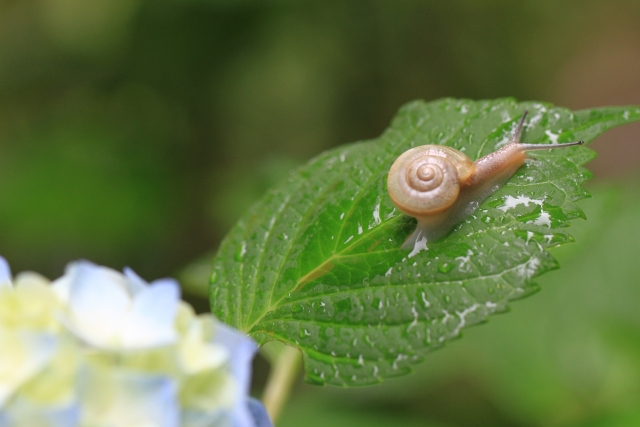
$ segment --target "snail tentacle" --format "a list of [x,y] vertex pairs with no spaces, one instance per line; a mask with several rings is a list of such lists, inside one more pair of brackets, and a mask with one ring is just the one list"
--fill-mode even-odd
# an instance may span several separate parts
[[449,147],[434,145],[428,145],[412,148],[401,155],[392,166],[388,176],[387,185],[390,196],[396,207],[404,213],[417,219],[416,229],[403,244],[402,249],[414,249],[410,256],[420,250],[426,248],[427,242],[432,242],[441,238],[467,217],[473,214],[484,200],[508,181],[524,163],[526,158],[526,151],[568,147],[582,145],[583,141],[558,144],[526,144],[520,143],[527,111],[525,111],[518,123],[508,143],[500,149],[481,158],[474,162],[461,152]]

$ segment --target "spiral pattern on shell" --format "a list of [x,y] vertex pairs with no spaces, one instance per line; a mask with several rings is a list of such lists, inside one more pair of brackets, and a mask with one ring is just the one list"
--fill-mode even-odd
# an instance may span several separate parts
[[433,146],[422,146],[410,150],[402,154],[396,161],[391,168],[388,179],[388,187],[389,193],[394,203],[402,212],[415,217],[422,217],[442,212],[451,206],[456,200],[460,191],[460,170],[465,174],[470,174],[474,167],[472,162],[460,152],[447,147]]

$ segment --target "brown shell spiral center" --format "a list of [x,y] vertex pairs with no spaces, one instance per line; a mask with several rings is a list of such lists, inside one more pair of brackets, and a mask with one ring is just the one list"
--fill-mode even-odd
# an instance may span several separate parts
[[408,186],[412,189],[419,192],[428,192],[438,188],[441,184],[445,174],[442,167],[427,156],[413,160],[407,167],[405,176]]
[[424,181],[428,181],[434,178],[436,174],[431,166],[426,164],[420,166],[417,171],[417,175],[420,180]]

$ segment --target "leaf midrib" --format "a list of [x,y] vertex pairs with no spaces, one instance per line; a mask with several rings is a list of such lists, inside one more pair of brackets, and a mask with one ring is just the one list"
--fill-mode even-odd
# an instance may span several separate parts
[[[333,262],[339,259],[356,255],[361,255],[361,253],[345,255],[344,252],[347,252],[359,243],[366,237],[369,237],[387,229],[390,225],[394,225],[402,216],[398,215],[389,219],[368,233],[364,233],[356,239],[354,239],[350,245],[346,246],[339,252],[335,253],[321,264],[299,279],[298,280],[292,292],[296,292],[300,290],[301,287],[307,283],[306,279],[320,272]],[[260,323],[265,316],[279,306],[279,305],[287,296],[285,295],[273,304],[270,304],[264,311],[261,316],[252,323],[250,327],[245,330],[252,331],[255,326]]]
[[[295,293],[305,282],[304,278],[311,277],[326,268],[329,264],[342,257],[344,252],[349,250],[363,239],[372,235],[374,233],[363,234],[363,235],[344,248],[339,252],[335,253],[322,263],[298,280],[293,288]],[[307,219],[312,209],[310,208],[302,219],[290,244],[279,266],[275,277],[274,284],[280,280],[283,268],[294,244]],[[446,145],[450,142],[472,121],[487,113],[486,108],[481,108],[473,115],[467,117],[461,121],[461,125],[445,140],[438,145]],[[271,300],[275,286],[272,286],[271,291],[270,302],[268,306],[245,331],[253,331],[254,327],[261,322],[264,317],[275,309],[287,296],[286,294],[273,304]],[[418,133],[429,121],[423,119],[418,126],[412,126],[411,132],[405,135],[401,142],[397,142],[396,146],[400,146],[404,144]],[[379,226],[376,231],[384,230],[388,225],[394,224],[396,219],[403,217],[399,215],[384,223]],[[356,204],[363,196],[363,191],[360,191],[352,203],[348,213],[351,214]],[[374,171],[361,187],[361,189],[366,188],[369,183],[378,176]],[[334,181],[325,187],[325,189],[330,187],[341,179],[341,175]],[[341,225],[338,236],[342,235],[344,228],[346,222]],[[506,122],[502,122],[488,134],[490,135]],[[387,151],[386,158],[392,157],[395,153]],[[482,147],[486,144],[490,138],[487,136],[482,143]],[[250,314],[253,312],[254,306],[252,303]],[[508,121],[513,123],[513,118]],[[346,219],[350,215],[345,215]],[[321,199],[319,196],[316,201]]]
[[[395,223],[402,218],[402,215],[398,215],[384,222],[369,233],[365,233],[353,241],[350,245],[346,246],[339,252],[335,253],[321,264],[302,277],[297,281],[293,292],[299,291],[302,286],[307,283],[306,278],[311,277],[324,269],[330,264],[337,260],[355,256],[361,256],[363,253],[345,254],[364,239],[384,230]],[[511,218],[511,221],[498,228],[475,230],[471,233],[464,235],[465,240],[470,236],[485,235],[490,231],[509,230],[511,226],[520,224],[512,213],[504,213]],[[247,331],[256,332],[254,328],[259,325],[264,317],[269,313],[275,310],[286,297],[285,295],[274,304],[270,304],[260,317],[253,322]],[[552,185],[562,193],[567,196],[566,192],[553,181],[543,181],[535,184],[535,185],[548,184]],[[446,284],[462,282],[471,278],[467,278],[454,281],[438,281],[437,284]],[[290,303],[303,302],[313,297],[290,300]],[[496,275],[487,275],[472,278],[482,280],[493,277]],[[416,283],[393,285],[403,287],[401,286],[419,285],[420,281]],[[534,185],[534,184],[515,184],[509,185],[514,187]],[[347,290],[342,290],[337,292],[325,294],[323,296],[347,292]],[[503,272],[511,271],[523,264],[519,265]],[[387,253],[393,251],[393,249],[382,251],[377,251]],[[352,289],[354,292],[362,289]]]
[[[368,233],[353,241],[352,244],[342,249],[342,251],[335,253],[328,259],[301,278],[295,284],[294,291],[304,283],[303,279],[320,271],[342,254],[345,251],[351,248],[358,243],[364,238],[374,233]],[[274,282],[277,283],[281,276],[283,267],[300,232],[312,209],[310,207],[301,221],[291,242],[278,268]],[[476,119],[487,111],[482,107],[475,115],[471,115],[462,121],[460,126],[444,141],[440,145],[446,145],[461,132],[470,121]],[[286,298],[286,294],[274,303],[270,303],[276,286],[272,286],[269,306],[256,319],[248,328],[243,328],[247,331],[252,331],[255,326],[283,300]],[[401,142],[397,142],[396,146],[402,146],[409,140],[415,136],[428,121],[423,119],[418,126],[412,126],[411,132],[405,135]],[[357,196],[352,203],[348,213],[351,214],[358,200],[362,199],[364,191],[362,191],[378,174],[374,172],[365,182]],[[397,216],[382,224],[386,225],[393,224],[395,219],[402,216]],[[395,153],[386,151],[386,159],[392,157]],[[325,187],[325,189],[330,187],[339,181],[340,177]],[[338,236],[341,236],[346,222],[341,225]],[[252,304],[249,314],[249,319],[253,311],[254,305]],[[380,230],[386,228],[381,225],[376,229]],[[485,138],[484,144],[490,138]],[[317,196],[316,201],[322,199]],[[344,215],[347,218],[351,215]]]
[[[527,260],[520,263],[510,268],[503,270],[499,273],[484,275],[479,275],[475,277],[452,280],[442,280],[434,282],[422,282],[402,283],[394,284],[393,287],[402,288],[412,286],[425,286],[432,285],[437,286],[455,284],[459,284],[473,280],[484,280],[499,277],[507,273],[515,270],[528,263],[534,257],[530,256]],[[361,288],[347,289],[342,289],[332,292],[327,292],[322,294],[322,297],[329,296],[333,296],[339,294],[348,294],[361,291],[365,288],[359,287]],[[310,296],[293,300],[289,303],[298,303],[311,301],[313,299],[318,297],[316,296]],[[385,284],[383,285],[373,286],[371,285],[367,287],[368,289],[375,288],[382,288],[389,285]],[[536,242],[541,249],[545,249],[549,246],[543,245],[536,241]],[[256,322],[254,327],[260,324],[260,322]],[[252,329],[251,332],[259,332]]]
[[[518,264],[518,265],[494,274],[480,277],[481,280],[486,280],[497,279],[503,281],[504,284],[508,285],[514,289],[521,289],[514,286],[505,280],[503,276],[520,268],[523,264]],[[340,323],[315,319],[291,319],[277,319],[282,321],[303,322],[307,323],[340,327],[344,327],[345,323]],[[406,321],[381,325],[375,324],[353,324],[352,327],[362,327],[366,328],[373,327],[397,327],[406,325]],[[450,280],[441,282],[437,282],[437,286],[446,285],[464,284],[469,279],[462,279],[458,280]],[[414,286],[425,286],[434,285],[434,283],[429,282],[419,283],[408,283],[393,285],[400,288]],[[276,333],[272,330],[268,329],[257,329],[250,332],[255,333],[262,333],[271,334]],[[443,316],[445,315],[426,320],[416,320],[419,322],[427,322],[432,323],[447,316]],[[362,289],[347,289],[338,293],[348,294],[359,291]],[[525,264],[535,257],[531,256],[524,264]],[[474,296],[475,303],[480,304],[475,298]],[[261,322],[255,326],[263,325]],[[297,300],[304,301],[307,299]]]

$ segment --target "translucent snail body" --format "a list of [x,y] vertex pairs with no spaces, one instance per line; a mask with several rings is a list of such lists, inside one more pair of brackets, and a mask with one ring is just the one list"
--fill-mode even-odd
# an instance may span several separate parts
[[404,213],[417,219],[417,228],[407,239],[403,245],[403,249],[413,249],[418,241],[423,244],[437,240],[447,234],[454,226],[473,213],[486,198],[502,186],[525,163],[526,151],[547,149],[582,145],[584,141],[549,145],[520,143],[520,137],[527,112],[525,111],[509,143],[500,149],[474,162],[461,152],[452,148],[438,145],[428,145],[412,148],[401,155],[393,164],[388,175],[387,186],[391,198],[396,207]]

